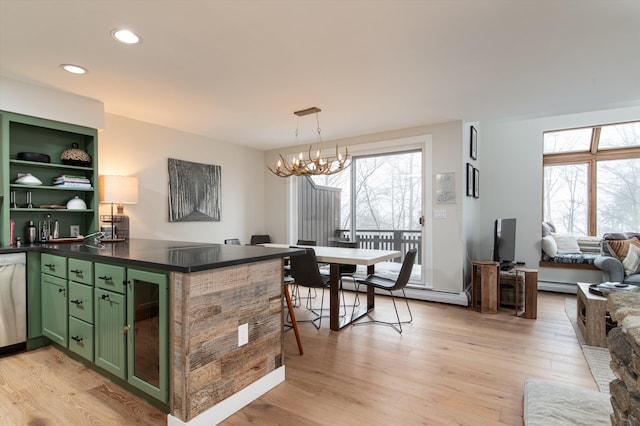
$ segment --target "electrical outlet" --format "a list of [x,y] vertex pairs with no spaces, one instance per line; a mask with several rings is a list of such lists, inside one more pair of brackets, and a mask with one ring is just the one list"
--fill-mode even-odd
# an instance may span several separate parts
[[238,327],[238,347],[244,345],[248,343],[248,323],[246,323],[239,326]]
[[73,237],[78,237],[80,234],[79,229],[79,225],[71,225],[70,228],[70,236]]

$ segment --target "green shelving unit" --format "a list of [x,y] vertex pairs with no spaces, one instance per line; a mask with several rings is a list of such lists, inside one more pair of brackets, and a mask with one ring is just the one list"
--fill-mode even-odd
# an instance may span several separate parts
[[[79,226],[81,236],[96,232],[99,228],[97,187],[98,169],[97,130],[81,126],[7,112],[0,111],[0,162],[2,170],[0,177],[0,243],[5,246],[11,244],[10,223],[14,221],[14,239],[19,236],[24,240],[24,231],[29,221],[33,220],[36,225],[43,220],[58,221],[60,228],[60,238],[69,237],[72,224]],[[91,156],[91,164],[86,166],[64,164],[59,157],[64,150],[71,148],[74,143]],[[53,180],[62,175],[71,175],[85,177],[91,182],[91,188],[53,186]],[[50,163],[21,160],[17,158],[20,152],[30,152],[50,155]],[[41,181],[43,185],[25,185],[15,183],[18,174],[30,173]],[[76,196],[85,201],[87,208],[82,210],[68,210],[60,207],[66,206],[67,201]],[[27,208],[27,193],[31,194],[33,208]],[[16,203],[12,205],[12,197]]]

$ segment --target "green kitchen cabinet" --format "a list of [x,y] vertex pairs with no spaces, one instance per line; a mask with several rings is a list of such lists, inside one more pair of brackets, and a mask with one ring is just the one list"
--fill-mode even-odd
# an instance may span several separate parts
[[42,316],[42,334],[55,342],[65,347],[68,347],[68,324],[67,317],[68,313],[67,298],[68,294],[67,267],[67,257],[44,253],[41,256],[41,278],[40,282],[41,294]]
[[100,263],[96,262],[94,265],[95,277],[95,283],[96,287],[119,293],[126,293],[126,269],[124,266]]
[[93,361],[94,357],[94,336],[93,325],[70,315],[69,320],[69,350],[76,353],[89,361]]
[[126,381],[126,350],[128,326],[126,320],[126,295],[98,288],[94,288],[94,350],[95,364],[107,371]]
[[94,299],[93,274],[92,276],[93,264],[91,261],[81,260],[69,258],[68,263],[69,278],[68,285],[68,296],[69,332],[68,349],[77,354],[92,362],[94,361],[94,330],[93,326],[94,318]]
[[168,402],[168,359],[169,355],[168,350],[168,276],[164,274],[134,269],[127,269],[127,316],[129,329],[128,334],[128,346],[127,379],[129,383],[148,394],[163,402]]
[[67,281],[66,279],[42,273],[41,278],[42,316],[42,331],[44,335],[53,341],[67,348],[68,325],[67,294]]

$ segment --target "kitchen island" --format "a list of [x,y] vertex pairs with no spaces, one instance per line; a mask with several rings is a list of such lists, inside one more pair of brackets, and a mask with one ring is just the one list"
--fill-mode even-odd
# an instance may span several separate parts
[[[279,249],[254,246],[241,246],[133,239],[129,241],[105,244],[47,244],[4,249],[10,251],[40,252],[42,256],[56,256],[78,262],[94,263],[97,281],[99,267],[113,266],[159,272],[167,275],[169,285],[167,313],[169,358],[168,367],[168,424],[173,425],[218,423],[284,380],[282,328],[282,258],[302,253],[296,249]],[[28,259],[34,259],[34,254],[30,253]]]

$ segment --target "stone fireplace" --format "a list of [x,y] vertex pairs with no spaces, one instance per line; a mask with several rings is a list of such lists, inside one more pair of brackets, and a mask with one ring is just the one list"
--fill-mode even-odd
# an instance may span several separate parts
[[608,309],[613,320],[617,322],[617,327],[611,330],[608,335],[608,345],[611,355],[611,368],[616,378],[610,385],[611,402],[613,409],[611,420],[612,425],[640,425],[640,293],[632,293],[624,291],[609,293],[608,300]]

